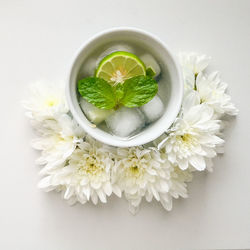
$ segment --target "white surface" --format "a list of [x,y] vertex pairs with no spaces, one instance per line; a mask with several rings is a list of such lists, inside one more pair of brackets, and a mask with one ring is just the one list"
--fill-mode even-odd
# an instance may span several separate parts
[[[250,1],[176,1],[156,0],[96,1],[21,1],[8,1],[0,0],[0,38],[1,115],[1,132],[0,217],[0,249],[49,250],[107,249],[111,250],[144,249],[229,249],[250,248],[250,129],[250,61],[249,57],[250,49]],[[38,79],[54,80],[63,78],[68,69],[68,64],[73,54],[85,40],[97,32],[115,25],[129,25],[144,28],[158,36],[176,51],[183,50],[202,52],[212,56],[213,60],[211,68],[220,70],[223,79],[229,83],[232,99],[240,110],[240,114],[231,124],[227,132],[226,153],[215,160],[215,170],[213,174],[198,173],[189,187],[190,198],[175,201],[172,213],[165,212],[158,203],[143,203],[141,210],[135,217],[128,213],[126,200],[111,198],[108,204],[95,206],[91,205],[69,207],[56,193],[45,194],[36,188],[38,178],[38,167],[33,164],[37,154],[29,146],[32,135],[28,122],[24,117],[20,102],[28,83]]]

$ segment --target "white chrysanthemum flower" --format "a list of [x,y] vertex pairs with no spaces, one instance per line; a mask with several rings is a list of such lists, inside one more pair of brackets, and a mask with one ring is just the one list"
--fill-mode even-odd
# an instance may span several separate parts
[[69,201],[69,203],[73,204],[78,201],[83,204],[91,199],[94,204],[97,204],[99,198],[101,202],[106,202],[106,196],[110,196],[112,192],[112,188],[110,180],[110,170],[114,164],[112,152],[113,149],[89,137],[86,137],[85,141],[79,144],[77,148],[69,158],[67,164],[58,168],[46,171],[47,176],[40,181],[39,187],[48,190],[54,190],[52,189],[62,190],[63,198]]
[[186,197],[185,184],[172,182],[171,178],[171,174],[174,170],[173,166],[169,163],[164,154],[162,154],[157,150],[152,148],[150,149],[145,149],[142,147],[134,147],[130,148],[121,148],[117,149],[117,154],[116,163],[112,171],[113,192],[117,194],[120,198],[122,191],[129,202],[129,211],[134,214],[137,212],[142,199],[144,196],[149,203],[153,197],[162,204],[165,209],[171,210],[172,206],[172,200],[171,191],[173,195]]
[[199,100],[195,91],[191,91],[185,98],[183,102],[183,114],[177,119],[168,135],[158,146],[160,148],[164,148],[169,160],[173,164],[178,165],[183,170],[184,170],[191,166],[195,169],[200,171],[205,169],[209,159],[216,156],[216,146],[220,146],[224,141],[220,138],[217,135],[220,129],[220,121],[212,119],[214,113],[212,108],[205,104],[198,104]]
[[32,141],[32,146],[36,149],[42,151],[41,156],[36,162],[40,165],[45,165],[41,172],[42,173],[48,169],[54,168],[64,163],[67,159],[73,152],[78,144],[81,142],[83,134],[84,134],[82,130],[78,125],[72,118],[65,114],[60,116],[57,120],[47,120],[43,122],[42,126],[36,127],[39,134],[37,138]]
[[199,94],[200,99],[200,103],[205,103],[207,104],[214,109],[215,112],[219,115],[225,114],[232,115],[237,115],[238,111],[235,107],[233,103],[231,101],[231,97],[225,93],[226,89],[227,89],[228,85],[227,83],[221,81],[217,72],[214,72],[206,76],[202,74],[198,74],[196,81],[196,87]]
[[196,53],[180,53],[179,55],[180,63],[184,69],[188,69],[193,72],[194,75],[197,75],[203,71],[208,65],[211,58],[205,55],[200,55]]
[[30,90],[29,99],[23,102],[23,104],[27,111],[26,114],[30,119],[35,120],[39,122],[43,121],[46,119],[51,119],[58,115],[67,113],[69,110],[65,98],[64,84],[56,84],[48,83],[40,81],[35,83],[30,86]]

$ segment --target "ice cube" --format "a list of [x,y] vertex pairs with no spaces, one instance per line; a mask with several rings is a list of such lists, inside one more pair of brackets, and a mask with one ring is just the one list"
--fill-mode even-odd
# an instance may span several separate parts
[[96,67],[97,67],[102,59],[106,56],[114,52],[119,51],[123,51],[127,52],[134,53],[134,49],[130,46],[126,44],[119,44],[111,46],[109,48],[105,50],[101,53],[96,61]]
[[151,68],[155,73],[155,77],[156,77],[160,74],[161,70],[159,65],[152,55],[148,54],[143,54],[140,58],[144,63],[146,67],[147,68]]
[[147,123],[150,123],[156,120],[162,116],[164,110],[164,106],[159,96],[157,94],[153,99],[141,107],[140,108],[140,109],[144,115]]
[[96,68],[96,58],[92,58],[92,57],[88,59],[87,59],[82,66],[79,73],[79,77],[81,78],[86,77],[93,76]]
[[114,110],[106,110],[97,108],[97,107],[90,103],[85,100],[86,99],[81,98],[80,100],[80,104],[81,108],[86,116],[89,120],[89,121],[95,123],[93,124],[98,124],[105,120],[106,118],[114,112]]
[[130,108],[122,107],[116,111],[105,120],[108,128],[110,129],[112,133],[118,136],[125,137],[129,136],[143,128],[145,124],[144,116],[143,115],[139,109],[135,108]]

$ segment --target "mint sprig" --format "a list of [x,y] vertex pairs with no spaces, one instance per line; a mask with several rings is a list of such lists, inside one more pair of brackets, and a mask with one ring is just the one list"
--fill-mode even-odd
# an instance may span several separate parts
[[158,91],[158,86],[156,81],[152,77],[148,76],[136,76],[126,80],[123,84],[118,84],[115,86],[111,86],[108,82],[103,79],[95,77],[90,77],[79,80],[78,85],[78,90],[81,96],[89,102],[101,109],[115,109],[123,105],[130,108],[139,107],[145,104],[151,100],[155,96]]

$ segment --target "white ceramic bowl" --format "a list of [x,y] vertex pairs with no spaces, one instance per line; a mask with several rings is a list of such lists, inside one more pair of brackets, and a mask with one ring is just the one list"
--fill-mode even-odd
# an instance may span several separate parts
[[[86,42],[78,51],[72,62],[66,88],[66,95],[70,110],[73,116],[79,124],[89,135],[102,142],[113,146],[124,147],[138,146],[139,145],[145,144],[157,138],[169,128],[175,119],[180,109],[183,95],[183,82],[182,75],[177,62],[169,49],[160,39],[149,33],[136,28],[128,28],[123,27],[119,28],[113,28],[100,33],[96,35]],[[86,60],[93,51],[99,50],[106,45],[116,41],[119,42],[136,44],[150,52],[155,58],[160,65],[164,76],[165,82],[159,84],[159,94],[165,103],[165,108],[163,116],[138,134],[126,140],[123,138],[112,135],[98,128],[94,128],[85,116],[80,107],[78,99],[77,88],[77,82],[79,78],[79,73]]]

